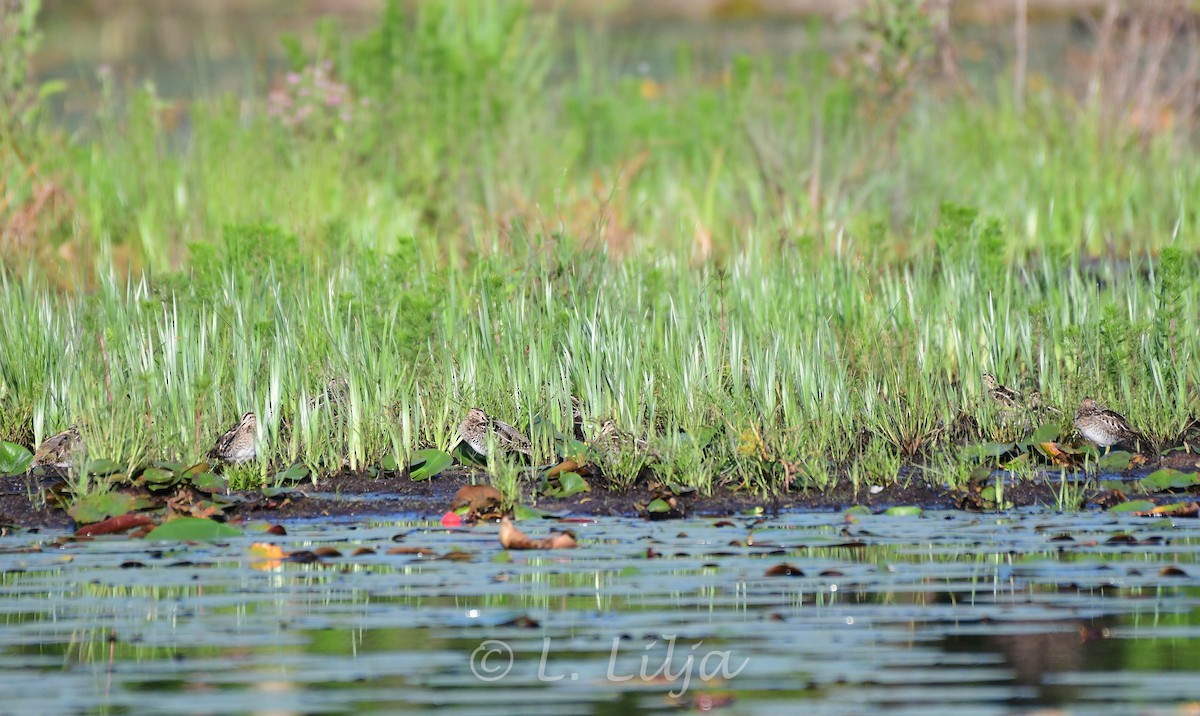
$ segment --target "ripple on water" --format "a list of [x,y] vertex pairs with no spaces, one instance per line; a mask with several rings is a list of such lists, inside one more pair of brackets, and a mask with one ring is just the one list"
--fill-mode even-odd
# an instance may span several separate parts
[[[1028,511],[1003,515],[931,512],[919,517],[790,514],[766,522],[701,520],[650,523],[621,517],[574,525],[580,548],[553,552],[503,552],[493,525],[455,531],[417,520],[288,524],[288,536],[249,536],[214,545],[161,545],[115,537],[78,543],[48,534],[6,536],[0,556],[0,689],[11,712],[241,713],[262,709],[300,713],[384,712],[437,706],[466,713],[519,709],[521,713],[592,713],[606,708],[634,712],[733,697],[737,713],[847,712],[1006,713],[1046,707],[1112,712],[1167,710],[1193,700],[1200,664],[1200,521],[1161,522],[1102,513],[1069,514]],[[344,555],[314,564],[256,564],[248,548],[253,541],[272,541],[289,551],[332,545]],[[397,546],[431,549],[432,555],[386,553]],[[767,576],[768,568],[787,562],[794,576]],[[542,534],[552,524],[527,524],[528,532]],[[466,553],[457,560],[436,559],[452,551]],[[375,553],[349,557],[360,546]]]

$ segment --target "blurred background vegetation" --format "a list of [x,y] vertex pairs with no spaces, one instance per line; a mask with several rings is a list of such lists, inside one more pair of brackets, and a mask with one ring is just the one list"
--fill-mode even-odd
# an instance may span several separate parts
[[615,256],[650,247],[703,261],[785,242],[817,255],[848,241],[889,263],[930,249],[943,205],[974,207],[1002,225],[1006,260],[1041,251],[1096,254],[1156,248],[1176,239],[1194,245],[1197,164],[1192,155],[1199,80],[1195,2],[866,0],[858,3],[773,0],[518,3],[512,2],[154,2],[5,0],[4,11],[4,140],[0,145],[0,256],[21,266],[30,259],[70,284],[95,261],[162,272],[186,266],[195,246],[213,245],[225,225],[266,222],[296,236],[300,250],[325,255],[354,250],[386,253],[408,235],[442,259],[504,249],[517,239],[605,248]]

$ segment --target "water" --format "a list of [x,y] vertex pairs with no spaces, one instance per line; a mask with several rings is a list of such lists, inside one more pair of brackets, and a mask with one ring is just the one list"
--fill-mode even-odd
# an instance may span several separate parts
[[[17,533],[0,541],[0,713],[318,713],[418,711],[613,714],[722,706],[725,713],[1026,713],[1044,707],[1091,713],[1178,713],[1178,705],[1195,702],[1200,666],[1200,521],[1167,522],[1097,513],[1062,515],[1034,512],[1002,516],[948,512],[906,517],[795,514],[755,524],[750,518],[649,522],[615,518],[575,525],[580,548],[551,552],[504,552],[493,525],[453,532],[427,522],[289,523],[287,536],[251,535],[218,545],[163,545],[117,537],[77,543],[63,535]],[[342,553],[311,564],[257,560],[253,542],[272,542],[289,552],[330,546]],[[803,576],[766,576],[786,563]],[[533,537],[546,534],[548,524],[522,525]]]

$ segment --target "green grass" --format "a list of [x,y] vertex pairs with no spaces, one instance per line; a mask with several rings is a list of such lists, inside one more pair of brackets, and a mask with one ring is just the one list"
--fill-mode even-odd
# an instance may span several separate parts
[[[604,36],[580,32],[565,44],[551,17],[532,14],[512,2],[424,2],[415,20],[389,8],[372,35],[354,42],[327,31],[318,50],[294,53],[298,85],[347,95],[291,126],[261,103],[245,108],[231,97],[196,98],[182,132],[153,90],[137,90],[126,103],[108,86],[95,123],[70,136],[41,119],[0,142],[8,225],[36,182],[53,176],[66,208],[36,215],[37,242],[0,241],[0,438],[30,444],[76,422],[92,455],[130,464],[152,458],[195,462],[246,409],[257,412],[269,464],[306,463],[317,475],[374,466],[427,447],[450,448],[461,416],[472,405],[522,427],[538,419],[570,434],[570,396],[651,444],[661,478],[703,490],[887,485],[904,465],[926,465],[929,476],[964,476],[951,457],[961,441],[1020,438],[983,399],[980,372],[1031,390],[1068,415],[1086,394],[1119,410],[1154,440],[1169,444],[1199,412],[1198,235],[1192,197],[1200,196],[1200,163],[1186,135],[1162,133],[1137,142],[1110,130],[1052,85],[1029,98],[1023,115],[1005,98],[932,98],[922,84],[894,118],[879,119],[863,83],[830,70],[834,58],[811,50],[788,58],[741,57],[722,74],[704,74],[684,50],[672,76],[653,85],[612,68]],[[349,381],[346,405],[308,405],[330,377]],[[629,484],[646,456],[618,453],[611,458],[614,484]],[[951,430],[965,414],[981,427],[966,437]],[[551,462],[554,444],[539,439],[535,463]]]

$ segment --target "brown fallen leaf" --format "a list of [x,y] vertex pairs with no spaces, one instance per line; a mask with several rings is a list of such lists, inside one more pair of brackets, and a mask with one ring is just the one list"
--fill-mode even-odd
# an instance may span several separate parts
[[1078,456],[1069,453],[1065,451],[1054,441],[1040,443],[1039,446],[1042,451],[1053,463],[1061,466],[1070,467],[1077,465],[1080,461]]
[[575,548],[577,544],[573,536],[569,533],[553,533],[548,537],[538,540],[532,539],[516,528],[508,517],[504,517],[501,521],[499,537],[502,548],[516,550],[543,549],[560,549]]
[[1194,517],[1200,516],[1200,503],[1194,502],[1183,502],[1157,506],[1150,511],[1133,513],[1138,516],[1149,516]]
[[251,559],[251,567],[256,570],[273,570],[281,566],[282,561],[287,555],[280,546],[273,544],[260,542],[252,544],[248,551]]
[[468,485],[459,489],[451,500],[450,511],[457,511],[463,507],[467,507],[466,515],[468,519],[475,519],[482,514],[498,511],[503,500],[502,494],[495,488],[489,485]]
[[781,563],[770,567],[764,575],[770,577],[777,576],[804,577],[804,573],[801,569],[787,563]]
[[89,537],[101,535],[122,533],[135,528],[154,524],[149,515],[138,513],[128,513],[109,518],[97,523],[87,525],[76,531],[75,535],[79,537]]
[[547,479],[552,478],[564,473],[577,471],[580,466],[576,460],[568,458],[554,467],[550,468],[545,475]]
[[411,555],[430,556],[438,554],[433,549],[422,547],[415,547],[405,546],[403,547],[395,547],[387,550],[386,554],[391,555],[400,555],[404,554]]

